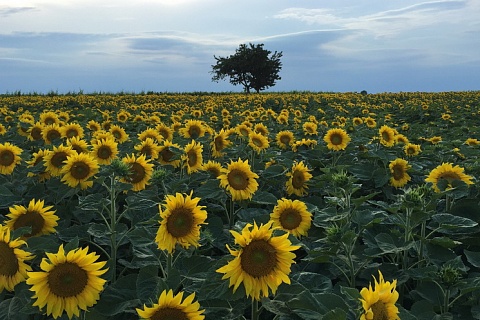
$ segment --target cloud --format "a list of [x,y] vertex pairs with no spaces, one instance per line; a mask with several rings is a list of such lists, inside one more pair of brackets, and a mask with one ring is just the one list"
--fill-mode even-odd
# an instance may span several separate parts
[[4,16],[4,17],[16,14],[22,13],[27,11],[31,11],[37,9],[34,7],[0,7],[0,16]]

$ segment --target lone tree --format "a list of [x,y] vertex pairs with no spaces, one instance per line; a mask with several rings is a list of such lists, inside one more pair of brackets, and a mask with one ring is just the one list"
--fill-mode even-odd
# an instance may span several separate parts
[[234,85],[242,84],[246,93],[250,93],[250,89],[254,89],[257,93],[267,88],[275,85],[276,80],[282,79],[278,74],[282,66],[280,59],[283,53],[276,51],[270,56],[272,52],[263,48],[263,44],[254,45],[250,43],[249,45],[241,44],[234,54],[227,57],[214,57],[217,62],[213,65],[211,73],[213,74],[212,81],[217,82],[227,77],[230,77],[230,83]]

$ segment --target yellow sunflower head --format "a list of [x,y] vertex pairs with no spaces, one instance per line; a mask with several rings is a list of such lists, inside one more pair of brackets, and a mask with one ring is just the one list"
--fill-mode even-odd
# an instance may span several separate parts
[[24,245],[26,245],[25,241],[18,239],[11,239],[11,229],[7,226],[0,225],[0,293],[2,293],[4,289],[8,291],[13,291],[15,286],[19,283],[24,281],[27,277],[27,272],[32,270],[30,266],[24,262],[34,258],[34,256],[20,248]]
[[77,123],[70,123],[65,125],[60,128],[62,136],[67,138],[68,139],[75,137],[82,139],[84,135],[84,130],[82,126]]
[[78,137],[72,137],[72,138],[66,140],[66,145],[69,146],[78,153],[82,153],[89,152],[88,147],[89,149],[89,147],[88,143],[84,140]]
[[23,235],[23,238],[27,238],[37,236],[53,233],[55,232],[55,228],[58,224],[59,217],[55,215],[55,210],[51,210],[53,206],[44,206],[44,200],[38,200],[32,199],[27,207],[20,205],[15,205],[9,208],[10,213],[6,215],[9,219],[4,224],[12,230],[15,230],[22,227],[31,227],[31,232]]
[[160,205],[159,210],[161,219],[159,228],[155,240],[160,250],[167,250],[170,254],[175,250],[176,243],[185,248],[192,246],[198,247],[200,238],[200,226],[204,224],[207,217],[207,213],[204,206],[199,206],[200,197],[192,198],[192,191],[190,195],[178,193],[175,195],[168,195],[163,205],[164,211]]
[[404,147],[404,153],[409,157],[418,155],[421,151],[421,146],[417,144],[407,143]]
[[231,143],[232,142],[228,140],[228,133],[223,128],[220,132],[214,135],[213,140],[210,144],[210,145],[212,149],[212,155],[215,157],[220,157],[224,155],[225,154],[221,151],[228,147]]
[[196,139],[205,135],[206,129],[202,122],[198,120],[187,120],[184,127],[179,129],[179,133],[185,138],[190,139]]
[[128,141],[129,137],[124,128],[117,125],[111,125],[109,129],[109,131],[114,137],[116,142],[117,141],[119,143],[123,143],[127,141]]
[[247,160],[244,161],[239,158],[237,162],[232,160],[227,166],[227,168],[222,168],[222,173],[217,177],[220,181],[220,185],[230,193],[233,201],[251,199],[253,195],[258,189],[258,182],[256,181],[259,177],[256,173],[252,172]]
[[32,304],[42,310],[46,305],[46,315],[52,315],[55,319],[59,317],[65,312],[70,319],[74,316],[80,317],[80,310],[86,310],[98,301],[106,280],[100,277],[108,270],[103,268],[107,262],[97,262],[98,256],[94,252],[88,253],[88,247],[83,249],[79,248],[66,253],[62,243],[57,253],[46,253],[47,258],[43,258],[40,267],[42,271],[36,272],[28,272],[27,284],[31,285],[30,291],[34,292],[33,299],[37,300]]
[[253,131],[248,135],[249,139],[248,145],[252,148],[252,149],[258,153],[260,153],[264,150],[265,150],[269,147],[269,143],[267,137],[261,134],[254,131]]
[[45,125],[42,130],[42,135],[43,139],[45,142],[45,144],[51,144],[55,141],[60,139],[64,136],[62,136],[61,128],[58,124],[54,123],[49,125]]
[[472,177],[464,173],[464,168],[457,165],[454,166],[450,163],[442,163],[442,164],[433,169],[424,181],[432,183],[433,187],[436,192],[440,192],[441,191],[438,185],[442,180],[447,182],[447,188],[452,188],[452,183],[456,181],[461,181],[468,185],[473,184]]
[[235,231],[230,231],[234,238],[238,249],[232,249],[227,245],[228,250],[234,258],[226,265],[216,270],[219,273],[224,273],[222,279],[229,279],[229,287],[233,286],[234,293],[242,283],[244,287],[247,297],[257,300],[269,296],[270,290],[274,295],[280,284],[285,283],[290,284],[290,280],[288,276],[291,271],[291,266],[294,262],[295,255],[292,251],[298,250],[299,246],[293,246],[288,238],[289,232],[279,236],[273,236],[273,220],[264,225],[247,224],[240,233]]
[[390,283],[389,281],[385,281],[381,272],[379,270],[379,281],[374,276],[374,289],[370,283],[369,288],[364,287],[360,292],[361,298],[360,300],[362,304],[363,310],[360,320],[400,320],[398,313],[398,308],[394,305],[398,299],[399,295],[396,289],[396,280]]
[[351,139],[350,138],[348,134],[345,130],[338,128],[334,128],[328,130],[324,137],[324,140],[327,145],[327,149],[336,151],[345,150],[347,146]]
[[302,126],[304,134],[307,135],[317,135],[318,133],[317,128],[317,124],[313,122],[305,122]]
[[42,139],[43,138],[42,133],[44,126],[41,122],[37,122],[34,124],[32,124],[31,128],[30,126],[28,133],[29,131],[28,139],[32,141],[38,141]]
[[180,151],[181,149],[179,145],[175,143],[173,143],[169,140],[164,140],[162,145],[160,146],[159,153],[158,161],[162,164],[165,165],[170,165],[174,167],[175,168],[180,166],[181,160]]
[[284,130],[277,133],[276,138],[276,142],[278,146],[282,149],[286,149],[292,146],[294,143],[295,142],[294,135],[291,131]]
[[61,179],[61,181],[73,188],[79,185],[81,189],[85,189],[93,185],[93,181],[87,181],[92,177],[99,171],[99,165],[96,159],[92,155],[85,153],[81,153],[68,156],[65,164],[62,168],[60,173],[64,176]]
[[163,137],[156,129],[150,128],[147,129],[138,134],[138,138],[140,141],[144,141],[148,138],[149,138],[157,142],[163,140]]
[[203,149],[203,145],[192,140],[189,144],[186,145],[184,151],[184,155],[182,155],[182,159],[184,162],[187,169],[187,174],[191,174],[199,170],[203,163],[203,154],[202,156]]
[[143,154],[137,157],[133,154],[130,156],[128,155],[121,160],[129,166],[129,173],[126,177],[121,179],[122,182],[128,183],[132,184],[132,191],[139,191],[145,189],[146,185],[148,184],[153,172],[153,164],[150,163],[151,159],[147,160]]
[[386,147],[390,147],[394,146],[396,142],[395,137],[395,130],[385,125],[383,125],[379,130],[379,135],[380,143]]
[[391,185],[396,188],[400,188],[406,185],[411,179],[412,178],[408,175],[407,170],[411,168],[411,167],[406,160],[400,158],[396,158],[398,159],[392,160],[389,164],[389,169],[392,175],[390,179],[389,178],[390,185]]
[[0,143],[0,174],[7,175],[12,174],[15,168],[22,160],[20,156],[23,150],[20,148],[8,142],[6,142],[3,144]]
[[157,141],[151,138],[146,138],[143,140],[141,140],[140,144],[134,146],[134,149],[138,151],[146,157],[153,159],[157,159],[160,148],[160,146],[155,142]]
[[208,160],[207,162],[202,165],[201,170],[209,172],[214,178],[217,178],[221,173],[221,171],[222,167],[220,163],[212,160]]
[[113,138],[106,138],[97,140],[92,144],[93,149],[91,153],[98,163],[102,165],[108,165],[117,157],[118,153],[118,145]]
[[270,215],[270,218],[273,222],[273,226],[284,230],[292,234],[297,237],[306,236],[311,225],[312,215],[308,210],[306,205],[304,202],[297,200],[292,200],[284,198],[277,200],[277,204]]
[[174,131],[172,128],[164,124],[161,123],[156,126],[156,129],[158,132],[163,138],[163,140],[172,140]]
[[313,177],[310,173],[311,169],[305,166],[302,160],[301,162],[293,164],[291,171],[286,174],[288,179],[286,183],[287,194],[290,195],[294,194],[298,196],[302,196],[307,194],[308,185],[308,181]]
[[175,295],[173,294],[173,290],[169,290],[164,290],[158,299],[158,302],[151,307],[144,305],[143,309],[137,308],[136,310],[138,315],[143,319],[173,319],[196,320],[202,320],[206,317],[202,314],[206,310],[200,310],[200,304],[197,302],[193,302],[195,298],[195,293],[191,294],[183,300],[184,291],[181,291]]
[[52,150],[45,154],[44,158],[44,162],[46,167],[47,173],[48,171],[52,177],[60,176],[62,167],[64,166],[68,156],[71,156],[78,153],[69,146],[59,145],[61,146],[55,147]]

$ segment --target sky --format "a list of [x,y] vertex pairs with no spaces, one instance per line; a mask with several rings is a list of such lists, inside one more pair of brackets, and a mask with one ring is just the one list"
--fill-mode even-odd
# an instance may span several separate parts
[[432,1],[396,0],[185,0],[0,0],[0,93],[97,92],[242,92],[244,87],[231,85],[228,80],[213,83],[211,71],[216,57],[229,57],[242,44],[264,44],[264,50],[283,52],[280,80],[266,91],[358,92],[365,90],[370,93],[391,92],[428,92],[480,90],[480,0],[446,0]]

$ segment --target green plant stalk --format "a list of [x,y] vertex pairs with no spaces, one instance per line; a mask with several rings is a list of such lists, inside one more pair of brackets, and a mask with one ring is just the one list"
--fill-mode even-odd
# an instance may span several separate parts
[[251,319],[252,320],[259,320],[259,316],[260,314],[258,306],[258,301],[254,299],[252,299]]
[[117,250],[116,227],[117,220],[116,213],[116,202],[115,181],[115,177],[113,173],[110,177],[111,181],[110,182],[110,227],[111,236],[110,234],[111,250],[110,258],[111,264],[112,278],[112,282],[116,282],[116,270]]
[[164,278],[168,279],[169,275],[170,276],[173,265],[173,253],[167,253],[166,258],[166,277]]

